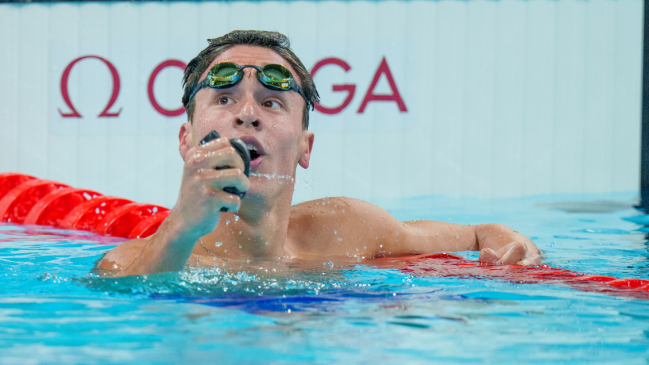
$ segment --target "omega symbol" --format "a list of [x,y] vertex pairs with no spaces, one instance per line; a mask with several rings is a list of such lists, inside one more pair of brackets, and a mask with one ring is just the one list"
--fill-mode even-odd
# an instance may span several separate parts
[[107,105],[99,115],[99,117],[118,117],[122,109],[121,108],[116,112],[112,113],[108,111],[114,104],[118,97],[120,89],[120,78],[117,70],[111,62],[101,57],[93,55],[89,55],[80,57],[72,61],[65,69],[62,76],[60,86],[63,99],[65,103],[71,112],[69,113],[64,113],[59,108],[59,112],[63,118],[80,118],[82,117],[74,107],[70,99],[68,89],[68,81],[72,68],[79,62],[85,59],[92,58],[102,61],[108,68],[112,76],[113,84],[112,93]]

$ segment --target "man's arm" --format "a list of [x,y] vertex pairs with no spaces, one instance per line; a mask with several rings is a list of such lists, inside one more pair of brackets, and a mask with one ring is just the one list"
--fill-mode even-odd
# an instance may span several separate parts
[[[434,251],[451,251],[474,250],[480,251],[479,261],[492,262],[499,264],[516,264],[529,265],[541,263],[540,253],[537,247],[530,239],[505,225],[499,224],[460,225],[430,221],[403,222],[409,228],[407,245],[416,250],[423,248],[438,248]],[[435,232],[432,240],[428,238]]]
[[[191,148],[186,155],[180,192],[175,206],[155,234],[147,238],[125,242],[107,253],[97,266],[99,269],[113,270],[117,276],[140,275],[183,270],[197,241],[203,236],[213,231],[220,219],[221,211],[238,211],[241,201],[239,196],[222,191],[224,187],[233,186],[243,193],[249,189],[249,180],[243,173],[244,168],[242,160],[226,138],[220,138],[204,145]],[[231,168],[218,170],[214,167],[227,165]]]
[[[313,258],[329,255],[333,256],[342,255],[357,257],[403,256],[446,251],[480,250],[480,260],[505,264],[519,263],[528,265],[540,263],[539,251],[534,243],[526,237],[506,226],[498,224],[464,225],[424,220],[405,222],[400,221],[383,209],[371,203],[351,198],[340,197],[315,200],[294,206],[289,231],[295,241],[300,241],[304,258]],[[308,240],[300,239],[309,236]]]

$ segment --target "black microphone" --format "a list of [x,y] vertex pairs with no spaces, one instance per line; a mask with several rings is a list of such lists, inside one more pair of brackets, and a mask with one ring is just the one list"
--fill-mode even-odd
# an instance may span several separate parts
[[[232,146],[237,152],[241,157],[244,163],[244,174],[249,177],[251,157],[245,143],[241,140],[237,138],[234,138],[229,140]],[[200,145],[203,145],[215,139],[220,138],[220,134],[215,130],[213,130],[205,136],[200,142]],[[226,187],[222,189],[227,193],[238,195],[242,200],[247,192],[241,192],[235,187]],[[220,166],[215,168],[218,170],[230,168],[230,166]],[[226,209],[227,212],[227,208],[222,208]]]

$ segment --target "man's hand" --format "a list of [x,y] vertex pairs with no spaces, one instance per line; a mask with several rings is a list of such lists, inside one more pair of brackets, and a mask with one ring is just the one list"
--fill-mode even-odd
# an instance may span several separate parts
[[138,275],[183,270],[197,241],[203,236],[213,231],[220,219],[220,213],[226,211],[237,212],[242,201],[238,195],[227,193],[221,189],[228,187],[236,187],[241,193],[249,189],[249,181],[243,172],[244,168],[242,159],[232,147],[228,139],[221,138],[200,146],[192,147],[186,154],[180,193],[176,204],[156,233],[146,238],[126,242],[113,249],[103,258],[97,267],[109,270],[120,270],[114,275],[119,276]]
[[501,265],[510,265],[514,264],[523,265],[537,265],[541,263],[541,258],[539,254],[527,249],[527,247],[524,243],[518,242],[512,242],[495,251],[491,248],[484,248],[480,250],[479,261],[484,262],[490,262]]
[[222,191],[226,187],[235,187],[241,192],[247,192],[250,182],[243,172],[245,167],[241,158],[227,138],[219,138],[204,145],[191,148],[186,155],[180,192],[176,203],[170,214],[170,219],[178,221],[181,229],[204,235],[212,231],[218,223],[221,212],[237,212],[242,201],[239,196]]
[[482,224],[475,227],[475,234],[478,242],[478,249],[480,250],[479,261],[486,262],[490,262],[501,265],[510,265],[514,264],[525,265],[536,265],[541,263],[540,252],[535,244],[527,237],[502,224]]

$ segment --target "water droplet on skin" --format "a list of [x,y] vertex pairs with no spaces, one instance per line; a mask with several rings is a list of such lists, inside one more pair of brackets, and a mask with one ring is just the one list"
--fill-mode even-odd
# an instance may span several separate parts
[[230,221],[228,220],[226,220],[226,226],[230,224]]
[[367,249],[366,245],[365,247],[364,245],[364,249]]
[[215,246],[218,247],[222,245],[222,242],[215,242]]
[[235,219],[234,217],[235,221],[236,222],[240,219],[238,215],[235,215]]
[[247,259],[247,263],[250,263],[250,259]]
[[381,243],[379,247],[382,248],[383,246]]
[[239,245],[239,248],[242,249],[242,247],[243,246]]
[[265,245],[268,245],[270,243],[267,241],[266,240]]
[[342,213],[345,213],[345,209],[344,210],[343,208]]
[[342,241],[342,238],[337,238],[337,239],[339,242]]
[[337,230],[334,230],[334,234],[337,234]]

